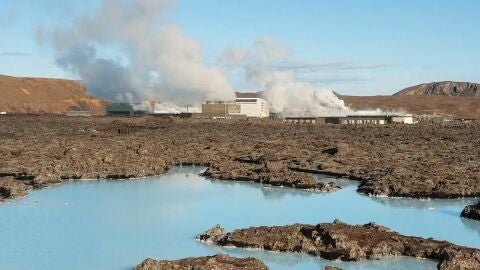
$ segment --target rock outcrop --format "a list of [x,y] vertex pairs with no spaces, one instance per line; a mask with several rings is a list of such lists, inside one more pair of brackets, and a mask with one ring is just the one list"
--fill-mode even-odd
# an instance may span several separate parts
[[27,184],[22,180],[18,180],[13,177],[9,176],[10,177],[0,177],[0,202],[4,199],[9,199],[24,196],[28,194],[28,193],[32,188],[32,186]]
[[285,226],[271,226],[253,227],[220,234],[221,230],[217,227],[198,236],[201,240],[211,242],[220,246],[232,246],[242,248],[255,248],[283,252],[301,252],[331,260],[356,261],[366,259],[372,259],[390,256],[407,256],[439,260],[438,269],[480,269],[480,250],[455,245],[445,241],[439,241],[417,237],[405,236],[395,232],[391,232],[388,228],[372,223],[361,225],[348,225],[337,220],[332,223],[323,223],[316,225],[297,224]]
[[473,205],[468,205],[463,209],[461,213],[461,217],[472,219],[480,221],[480,201]]
[[181,269],[204,270],[267,270],[268,268],[264,263],[257,259],[253,258],[237,258],[221,254],[212,256],[189,258],[177,260],[161,260],[147,259],[133,269],[136,270],[177,270]]
[[416,96],[425,95],[429,96],[431,95],[454,96],[480,97],[480,84],[467,82],[462,82],[445,81],[441,82],[435,82],[422,84],[406,88],[402,90],[395,94],[399,96]]

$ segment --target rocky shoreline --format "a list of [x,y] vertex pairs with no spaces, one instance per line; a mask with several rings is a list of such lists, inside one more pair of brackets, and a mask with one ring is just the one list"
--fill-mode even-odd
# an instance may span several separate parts
[[241,248],[257,248],[271,251],[288,252],[297,252],[306,253],[329,260],[356,261],[366,259],[373,259],[391,256],[407,256],[439,260],[438,269],[480,269],[480,250],[455,245],[446,241],[440,241],[418,237],[406,236],[391,231],[387,228],[373,223],[362,225],[350,225],[336,220],[332,223],[322,223],[315,225],[298,224],[283,226],[270,226],[254,227],[227,232],[218,225],[198,236],[199,240],[209,242],[221,246],[231,246]]
[[463,209],[461,213],[461,217],[472,219],[480,221],[480,201],[476,202],[478,203],[472,205],[468,205]]
[[332,192],[338,188],[335,184],[325,184],[317,182],[310,173],[321,173],[360,181],[358,191],[367,194],[386,196],[425,198],[452,198],[480,196],[480,152],[478,152],[480,124],[475,122],[452,126],[414,125],[366,126],[316,125],[294,125],[272,120],[240,120],[236,121],[212,120],[174,119],[156,117],[115,118],[105,117],[77,118],[57,116],[4,116],[0,117],[0,156],[0,199],[13,198],[27,194],[29,190],[41,188],[71,179],[110,179],[154,176],[163,174],[172,166],[179,164],[201,164],[209,167],[204,176],[216,179],[257,182],[261,184]]
[[[220,270],[268,270],[269,268],[261,261],[255,258],[237,258],[222,254],[218,254],[213,256],[193,257],[176,260],[155,260],[150,258],[146,259],[134,268],[133,270],[176,270],[180,269],[191,270],[213,270],[211,269]],[[332,266],[325,266],[323,270],[342,270],[341,268]]]
[[213,165],[208,168],[201,176],[216,179],[228,181],[238,181],[253,182],[268,186],[282,186],[300,189],[306,189],[314,191],[327,192],[331,192],[341,188],[333,182],[325,183],[315,180],[312,174],[298,173],[285,166],[285,164],[278,162],[259,161],[259,162],[246,161],[237,159],[236,162],[253,163],[253,166],[247,165],[240,168],[226,162],[222,163],[220,167]]
[[184,269],[207,270],[215,269],[220,270],[268,270],[268,267],[264,263],[257,259],[253,258],[237,258],[221,254],[216,254],[218,255],[210,256],[189,258],[177,260],[159,260],[147,259],[135,267],[134,270],[167,270]]

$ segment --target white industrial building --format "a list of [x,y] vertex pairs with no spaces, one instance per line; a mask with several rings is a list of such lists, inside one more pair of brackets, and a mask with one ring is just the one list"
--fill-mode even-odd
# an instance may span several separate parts
[[269,117],[269,103],[265,100],[261,98],[237,98],[235,101],[236,104],[240,105],[240,114],[249,117],[262,118]]

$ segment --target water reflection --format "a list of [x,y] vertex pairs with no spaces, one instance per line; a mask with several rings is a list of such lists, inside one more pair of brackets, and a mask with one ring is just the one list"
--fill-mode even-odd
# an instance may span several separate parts
[[312,196],[325,195],[330,192],[325,192],[313,191],[309,190],[295,189],[290,187],[272,186],[266,186],[260,183],[249,182],[235,181],[229,181],[213,179],[205,179],[205,180],[217,185],[223,185],[232,188],[240,187],[245,188],[249,188],[256,191],[260,190],[266,200],[279,200],[283,198],[291,196],[307,198]]
[[478,234],[480,237],[480,221],[473,220],[464,218],[461,218],[461,220],[463,224],[468,230]]
[[[425,200],[410,198],[392,198],[390,197],[386,198],[382,197],[370,196],[371,199],[376,202],[389,207],[408,208],[426,209],[431,210],[438,208],[456,207],[454,208],[463,207],[469,204],[477,200],[474,198],[450,199],[425,199]],[[455,215],[459,216],[459,212]]]

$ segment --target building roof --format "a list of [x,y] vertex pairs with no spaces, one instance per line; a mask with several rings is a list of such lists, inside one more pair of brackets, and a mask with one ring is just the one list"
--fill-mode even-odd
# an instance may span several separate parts
[[390,116],[384,115],[347,115],[346,118],[387,118]]
[[245,93],[240,92],[236,92],[236,97],[239,98],[261,98],[261,92],[243,92]]

